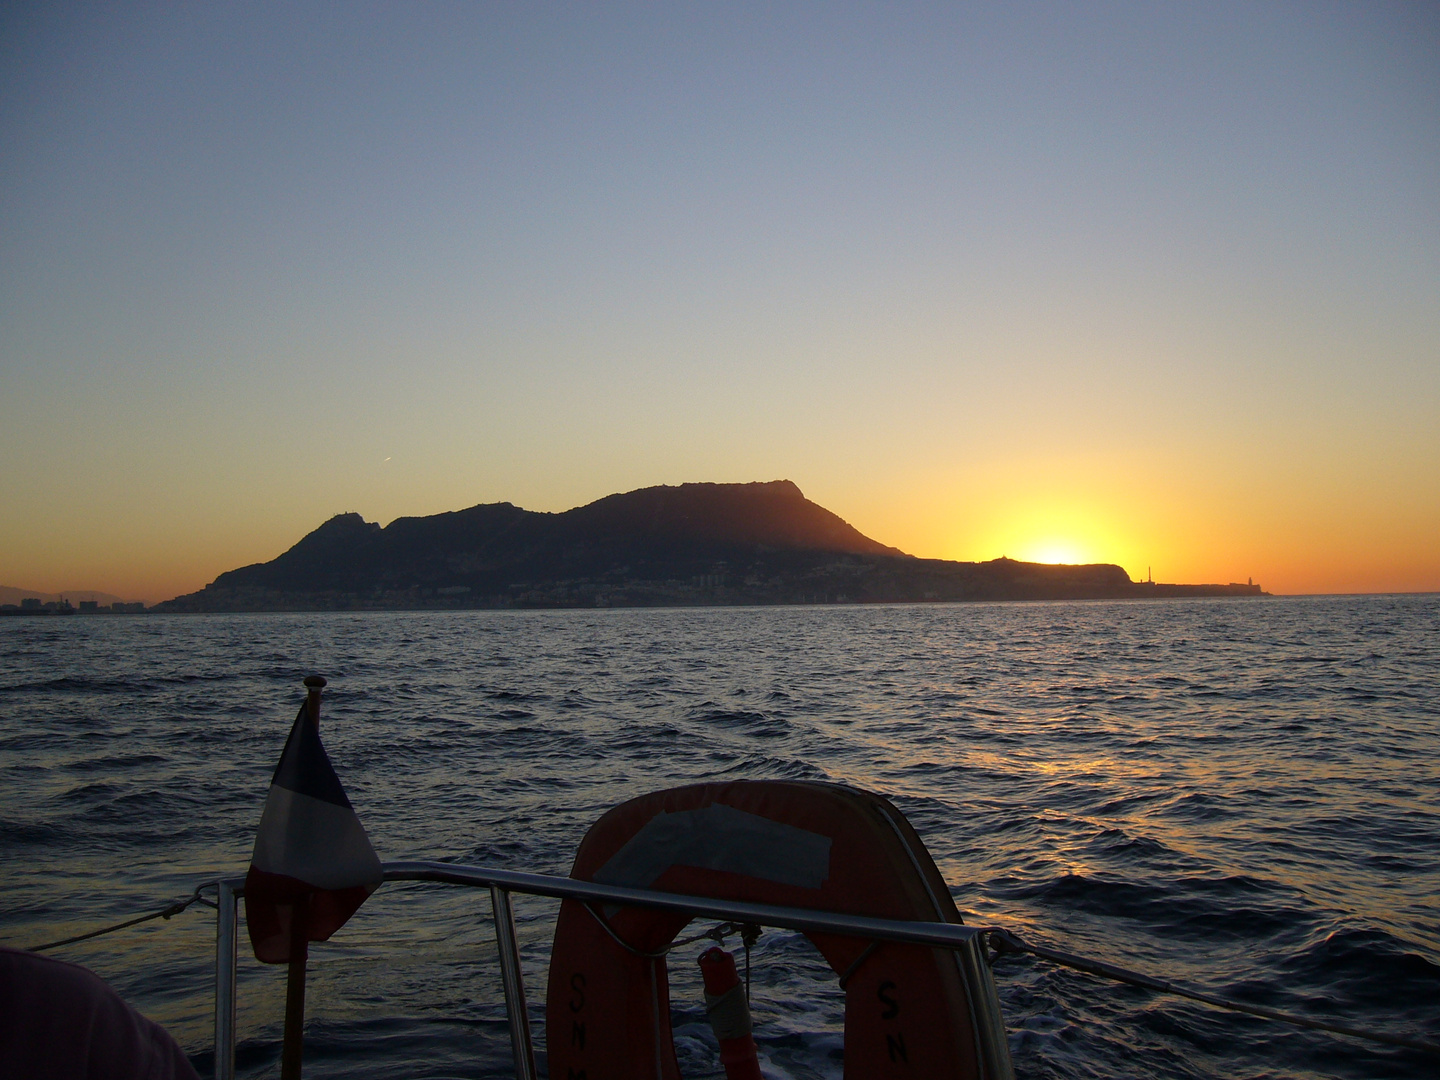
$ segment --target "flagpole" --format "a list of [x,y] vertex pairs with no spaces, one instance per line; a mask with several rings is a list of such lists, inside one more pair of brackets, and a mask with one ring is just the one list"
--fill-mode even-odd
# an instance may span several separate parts
[[[282,1080],[301,1080],[306,971],[308,956],[308,919],[309,897],[299,899],[292,907],[290,956],[288,970],[281,1076]],[[323,676],[313,675],[303,679],[307,690],[307,708],[309,720],[318,732],[321,694],[328,681]]]
[[309,899],[307,895],[298,899],[292,908],[291,949],[288,971],[281,1076],[282,1080],[301,1080],[306,969],[308,956],[308,935],[307,930]]

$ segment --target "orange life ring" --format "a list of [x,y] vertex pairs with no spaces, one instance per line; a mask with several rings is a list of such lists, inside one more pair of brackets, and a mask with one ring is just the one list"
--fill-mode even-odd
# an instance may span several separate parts
[[[571,877],[615,885],[893,919],[962,922],[947,886],[916,832],[888,799],[850,787],[810,782],[744,781],[680,787],[632,799],[608,811],[587,833],[577,853]],[[1004,1080],[1012,1074],[994,986],[977,942],[967,956],[948,950],[816,933],[809,936],[845,986],[844,1069],[848,1080],[901,1077],[935,1080]],[[638,908],[595,908],[567,899],[559,913],[549,973],[546,1016],[549,1075],[555,1080],[680,1080],[670,1025],[666,959],[643,956],[666,948],[689,921],[686,915]]]

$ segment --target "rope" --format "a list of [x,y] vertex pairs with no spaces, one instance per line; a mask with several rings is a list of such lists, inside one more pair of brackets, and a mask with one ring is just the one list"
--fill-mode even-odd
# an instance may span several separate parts
[[631,945],[623,940],[589,902],[584,902],[583,906],[611,938],[626,951],[641,957],[654,960],[663,958],[670,952],[689,944],[705,939],[712,939],[718,944],[723,944],[724,938],[732,934],[750,935],[747,940],[747,981],[748,979],[748,948],[758,935],[758,928],[729,922],[719,924],[701,933],[675,941],[666,947],[654,952],[646,952]]
[[1420,1039],[1311,1019],[1263,1006],[1253,1005],[1205,993],[1172,981],[1159,979],[1103,962],[1025,942],[1004,929],[988,929],[986,933],[999,954],[1025,952],[1060,965],[1132,985],[1197,1001],[1218,1008],[1234,1011],[1310,1029],[1343,1035],[1363,1040],[1440,1055],[1440,1044]]
[[871,955],[880,948],[883,942],[879,940],[874,940],[865,948],[840,976],[838,985],[842,990],[846,989],[848,983],[854,974]]
[[176,902],[160,910],[86,933],[31,947],[26,951],[41,952],[97,937],[146,922],[161,918],[168,920],[196,903],[214,908],[216,903],[202,896],[202,890],[216,884],[216,882],[207,882],[197,887],[194,892],[188,899]]
[[[746,923],[739,927],[744,948],[745,960],[745,999],[748,1007],[751,999],[751,948],[757,942],[762,929],[757,925],[752,923]],[[723,939],[716,939],[721,941],[723,944]]]

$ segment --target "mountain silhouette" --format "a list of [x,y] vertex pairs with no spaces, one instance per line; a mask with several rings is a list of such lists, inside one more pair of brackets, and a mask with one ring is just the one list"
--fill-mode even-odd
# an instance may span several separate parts
[[807,499],[793,482],[783,480],[764,483],[663,485],[611,496],[562,513],[539,513],[498,502],[425,517],[398,518],[384,528],[353,513],[336,515],[272,561],[225,572],[204,589],[158,606],[173,611],[806,603],[992,599],[1101,598],[1171,594],[1161,590],[1260,591],[1247,586],[1148,586],[1132,582],[1120,567],[1104,564],[1065,567],[1000,560],[980,564],[918,559],[867,537],[833,513]]

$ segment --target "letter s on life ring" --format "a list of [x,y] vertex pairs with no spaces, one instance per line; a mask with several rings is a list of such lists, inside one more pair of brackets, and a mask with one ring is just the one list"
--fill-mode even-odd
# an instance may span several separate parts
[[[917,834],[896,808],[880,796],[842,785],[778,781],[744,781],[690,786],[645,795],[612,808],[587,832],[570,876],[615,885],[892,919],[962,922],[943,879]],[[849,1080],[902,1077],[930,1080],[1009,1080],[1013,1076],[995,989],[977,944],[968,956],[957,951],[812,933],[811,939],[836,973],[845,975],[845,1077]],[[603,908],[596,911],[631,949],[620,946],[582,904],[565,900],[557,922],[547,992],[547,1050],[551,1077],[582,1076],[592,1080],[680,1080],[669,1020],[668,974],[665,959],[636,955],[664,950],[689,921],[686,915],[634,908]]]

